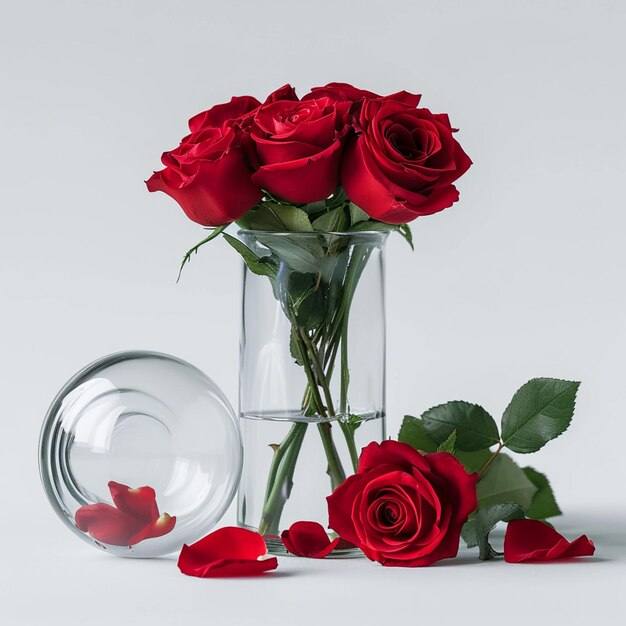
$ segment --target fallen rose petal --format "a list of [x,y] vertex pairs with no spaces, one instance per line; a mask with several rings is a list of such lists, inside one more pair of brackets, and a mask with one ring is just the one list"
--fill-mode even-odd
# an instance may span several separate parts
[[130,546],[130,538],[141,530],[144,525],[141,521],[136,520],[110,505],[104,503],[90,504],[78,509],[75,515],[75,524],[81,531],[86,532],[93,538],[103,543],[119,546]]
[[332,541],[321,524],[311,521],[298,521],[291,525],[289,529],[284,531],[281,535],[281,539],[288,552],[297,556],[313,558],[324,558],[336,548],[340,540],[338,537]]
[[178,567],[183,574],[203,578],[218,577],[255,576],[276,568],[278,564],[276,557],[263,558],[267,553],[266,544],[261,535],[253,531],[237,527],[225,527],[213,532],[193,544],[183,546],[178,561]]
[[108,484],[115,507],[105,503],[98,503],[81,507],[76,511],[75,518],[76,526],[96,540],[110,545],[125,546],[132,546],[146,539],[159,537],[171,532],[176,523],[176,518],[165,513],[159,516],[154,489],[148,486],[133,488],[110,480]]
[[154,489],[148,486],[136,488],[130,488],[129,486],[112,481],[109,481],[108,487],[115,505],[117,509],[139,520],[147,522],[151,522],[159,517],[158,508],[156,502],[156,495]]
[[131,537],[127,545],[134,545],[146,539],[155,538],[162,536],[172,531],[176,523],[176,517],[164,513],[159,518],[143,528],[137,533]]
[[504,558],[506,562],[513,563],[532,561],[551,561],[559,559],[567,559],[582,556],[592,556],[596,550],[593,542],[583,535],[570,542],[554,529],[538,520],[523,519],[510,521],[505,534],[504,547]]

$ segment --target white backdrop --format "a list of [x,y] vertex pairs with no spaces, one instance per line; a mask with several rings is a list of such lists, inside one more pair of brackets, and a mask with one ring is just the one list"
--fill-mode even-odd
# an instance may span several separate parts
[[[138,564],[153,586],[138,587],[133,563],[108,560],[76,541],[55,518],[39,485],[36,454],[38,431],[49,401],[68,376],[93,358],[121,349],[142,348],[171,352],[196,364],[219,383],[236,406],[240,260],[223,242],[204,247],[175,285],[179,258],[204,235],[165,194],[149,194],[142,183],[159,164],[160,153],[177,145],[191,115],[235,94],[264,95],[288,81],[300,91],[337,79],[383,93],[404,89],[423,94],[423,106],[448,113],[475,165],[460,182],[461,202],[440,214],[414,221],[415,253],[397,236],[390,240],[387,265],[389,433],[396,434],[403,413],[416,413],[448,399],[480,402],[498,418],[516,388],[534,375],[582,380],[572,429],[527,461],[549,474],[564,511],[624,511],[625,366],[624,275],[626,260],[623,184],[626,167],[626,91],[624,84],[626,5],[618,0],[560,1],[321,0],[305,3],[292,1],[43,0],[0,3],[0,195],[2,206],[0,237],[0,376],[4,444],[0,454],[2,565],[0,576],[0,616],[7,610],[10,624],[68,623],[81,623],[60,590],[83,598],[80,610],[100,604],[96,586],[86,584],[84,571],[113,576],[156,599],[127,623],[179,623],[178,601],[158,592],[166,566]],[[189,583],[168,565],[166,579],[192,604],[212,587]],[[389,575],[359,561],[357,577],[376,572],[377,585],[413,584],[406,573]],[[280,582],[229,588],[233,595],[285,584],[296,594],[312,583],[293,576]],[[186,607],[185,619],[216,616],[229,623],[226,608]],[[108,623],[115,611],[102,595],[103,608],[88,623]],[[451,567],[449,580],[437,569],[436,580],[463,582],[468,570]],[[380,614],[372,607],[359,618],[362,624]],[[306,577],[307,563],[285,565]],[[607,546],[624,546],[621,530]]]

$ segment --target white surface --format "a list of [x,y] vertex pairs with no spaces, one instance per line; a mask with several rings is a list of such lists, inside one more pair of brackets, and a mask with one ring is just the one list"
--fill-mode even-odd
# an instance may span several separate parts
[[[626,170],[625,5],[619,1],[401,1],[231,2],[143,0],[4,2],[0,3],[0,187],[2,202],[0,237],[0,327],[3,448],[0,454],[1,540],[0,622],[4,624],[232,624],[425,622],[467,615],[463,623],[507,620],[514,624],[546,614],[565,623],[616,622],[625,578],[624,394],[626,223],[622,181]],[[71,536],[55,518],[40,488],[36,465],[37,434],[48,404],[62,383],[88,360],[116,350],[138,347],[171,352],[205,369],[236,404],[240,262],[221,242],[201,250],[177,286],[174,281],[181,254],[204,236],[165,195],[148,194],[142,182],[159,164],[160,151],[176,146],[189,116],[236,93],[261,96],[289,80],[299,89],[342,79],[383,93],[407,88],[424,94],[423,105],[449,113],[475,165],[460,183],[461,203],[414,224],[415,254],[398,238],[390,243],[388,261],[388,402],[390,433],[396,433],[402,415],[454,398],[479,402],[498,416],[517,387],[530,377],[543,375],[583,380],[574,424],[567,434],[525,462],[549,474],[563,509],[579,513],[558,523],[573,535],[585,531],[597,540],[600,558],[591,563],[533,567],[458,563],[419,571],[385,570],[365,563],[282,560],[280,574],[260,581],[195,581],[179,575],[173,563],[118,561],[97,553]]]

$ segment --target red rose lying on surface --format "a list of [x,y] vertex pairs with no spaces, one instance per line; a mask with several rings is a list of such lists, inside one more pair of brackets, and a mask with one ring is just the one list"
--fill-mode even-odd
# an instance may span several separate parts
[[78,509],[75,515],[75,524],[81,531],[86,532],[95,539],[103,543],[120,546],[132,546],[146,539],[158,537],[169,533],[175,526],[176,518],[165,513],[159,515],[154,488],[146,486],[134,489],[122,484],[110,481],[108,485],[115,507],[105,503],[100,503],[84,506]]
[[570,542],[551,527],[537,520],[529,519],[521,519],[509,522],[505,535],[504,548],[504,560],[510,563],[516,563],[528,561],[548,561],[583,556],[592,556],[596,550],[593,542],[583,535]]
[[344,539],[353,543],[363,551],[368,558],[388,566],[425,566],[442,559],[453,557],[457,555],[461,529],[470,514],[476,507],[476,474],[468,475],[461,463],[446,451],[423,455],[407,444],[389,440],[381,443],[370,443],[362,452],[356,474],[348,478],[328,497],[329,525]]
[[276,557],[263,558],[268,554],[264,539],[257,533],[240,527],[225,527],[211,533],[202,539],[191,545],[183,545],[178,561],[178,566],[181,572],[186,575],[205,578],[215,577],[256,576],[266,571],[276,569],[278,564]]
[[331,541],[322,525],[316,522],[308,521],[298,521],[291,525],[289,529],[282,532],[281,539],[288,552],[297,556],[315,558],[323,558],[332,552],[340,542],[339,537]]

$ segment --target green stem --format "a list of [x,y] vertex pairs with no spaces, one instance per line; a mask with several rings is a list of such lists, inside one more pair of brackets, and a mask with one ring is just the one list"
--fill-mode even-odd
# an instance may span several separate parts
[[296,330],[295,336],[302,356],[303,365],[306,374],[314,405],[314,407],[321,416],[326,416],[326,411],[321,398],[314,374],[309,361],[306,357],[308,350],[303,338],[307,334],[299,326],[295,326]]
[[275,481],[276,475],[281,462],[285,454],[296,436],[298,431],[296,422],[291,427],[288,433],[279,446],[274,449],[274,453],[268,476],[266,492],[264,502],[268,500],[272,487]]
[[278,468],[268,496],[265,501],[261,520],[259,524],[258,532],[262,535],[274,535],[278,533],[278,526],[282,511],[292,489],[294,470],[308,424],[304,422],[299,422],[292,425],[292,430],[295,430],[295,434],[288,447],[282,462]]
[[[322,387],[327,407],[327,412],[330,417],[335,417],[335,412],[330,389],[314,344],[302,328],[298,326],[296,335],[299,335],[300,340],[305,347],[304,351],[300,350],[303,356],[303,362],[307,363],[308,359],[304,357],[308,353],[310,360],[310,371],[315,374],[313,380],[309,379],[309,387],[313,386],[319,395],[317,388],[317,383]],[[332,438],[332,425],[328,422],[318,423],[318,428],[328,463],[328,471],[331,481],[331,485],[333,490],[345,480],[346,476],[339,455]],[[318,405],[321,406],[321,399]]]
[[328,469],[327,471],[331,481],[331,487],[333,491],[342,483],[345,481],[346,476],[340,459],[332,437],[332,425],[328,422],[318,423],[318,428],[328,463]]
[[315,374],[318,384],[322,387],[329,416],[333,417],[336,415],[335,412],[331,394],[326,375],[325,375],[316,350],[315,346],[307,334],[302,328],[297,328],[302,340],[310,356],[310,363]]
[[358,468],[359,456],[355,441],[354,426],[344,421],[348,416],[348,397],[349,378],[348,355],[348,330],[349,308],[344,314],[341,337],[341,377],[340,400],[340,413],[342,417],[340,421],[340,425],[349,450],[353,471],[356,472]]
[[498,455],[504,446],[504,443],[499,443],[497,448],[490,458],[489,458],[485,464],[480,470],[478,474],[480,480],[483,476],[486,471]]
[[[336,417],[329,384],[338,351],[341,343],[341,358],[340,427],[347,443],[352,465],[356,472],[358,461],[358,452],[356,448],[353,425],[345,421],[348,405],[349,370],[347,341],[349,312],[355,290],[371,251],[366,248],[363,252],[353,253],[347,269],[343,295],[326,340],[319,329],[311,338],[305,330],[295,323],[295,314],[289,316],[296,331],[294,334],[301,354],[308,385],[303,398],[303,411],[312,411],[323,417]],[[306,422],[294,423],[285,438],[275,451],[269,473],[265,500],[259,530],[260,534],[277,534],[281,515],[292,487],[295,467],[307,426]],[[345,473],[332,437],[332,426],[330,422],[320,422],[318,428],[328,463],[328,472],[333,490],[345,480]],[[326,408],[320,394],[319,387],[323,390]],[[316,345],[320,340],[326,344],[318,349]]]

